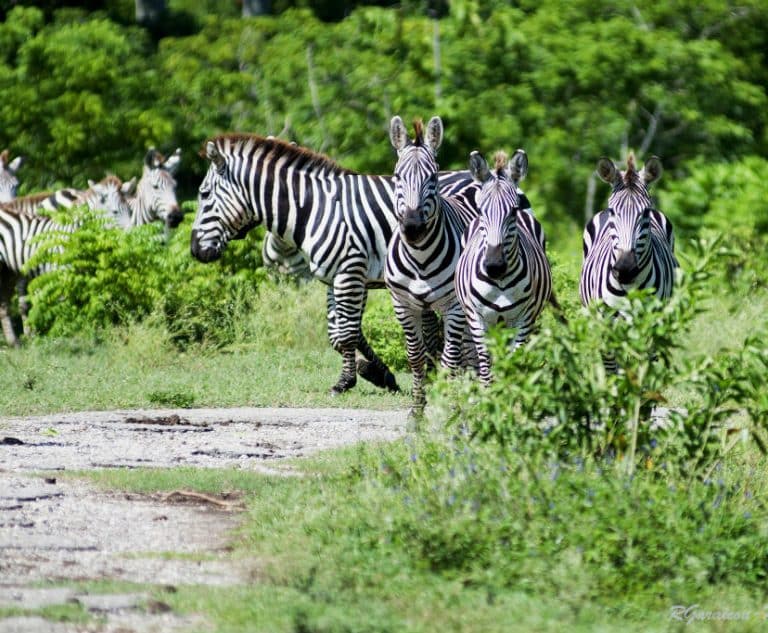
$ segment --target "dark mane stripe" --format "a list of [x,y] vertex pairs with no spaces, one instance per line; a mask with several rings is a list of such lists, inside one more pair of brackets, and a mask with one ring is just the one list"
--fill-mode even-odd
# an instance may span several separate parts
[[[357,173],[339,165],[327,156],[314,151],[308,148],[295,145],[280,139],[263,137],[255,134],[239,133],[230,133],[209,138],[224,153],[241,151],[247,147],[261,148],[275,159],[283,157],[294,163],[297,167],[308,170],[317,169],[323,169],[329,173],[339,175]],[[204,148],[200,155],[205,156]],[[227,144],[231,146],[227,149]]]
[[421,118],[415,118],[413,122],[415,136],[413,144],[417,146],[422,146],[424,141],[423,134],[423,122]]

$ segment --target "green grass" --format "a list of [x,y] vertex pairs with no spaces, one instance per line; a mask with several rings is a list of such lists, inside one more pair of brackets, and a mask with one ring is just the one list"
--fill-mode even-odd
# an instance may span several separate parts
[[[603,473],[591,468],[562,474],[556,482],[543,477],[543,489],[554,508],[538,503],[517,473],[501,473],[498,454],[487,446],[461,443],[433,428],[429,435],[413,436],[394,443],[334,450],[291,462],[305,477],[280,478],[239,471],[106,471],[86,475],[105,487],[147,492],[187,487],[211,494],[234,489],[244,492],[248,507],[231,555],[239,561],[251,561],[251,583],[231,588],[178,587],[172,594],[162,587],[150,588],[151,597],[167,603],[179,614],[201,613],[214,632],[289,631],[657,631],[676,630],[670,618],[671,606],[700,604],[702,610],[748,611],[753,615],[747,623],[696,622],[697,631],[759,631],[766,595],[735,566],[741,552],[754,545],[768,518],[765,507],[768,488],[765,460],[750,453],[736,454],[719,475],[725,488],[735,485],[737,493],[713,504],[719,485],[693,484],[683,491],[642,473],[628,487],[614,472]],[[758,531],[751,540],[734,527],[745,520]],[[706,578],[713,564],[709,555],[720,556],[720,577]],[[708,519],[696,518],[695,508],[704,503]],[[595,504],[584,504],[589,489],[595,490]],[[505,533],[510,543],[497,541]]]
[[[327,343],[325,319],[325,292],[322,284],[310,283],[302,286],[286,285],[280,288],[267,285],[260,290],[258,309],[244,317],[243,332],[237,343],[221,349],[198,344],[178,350],[163,329],[151,321],[110,331],[99,341],[88,339],[32,339],[21,349],[0,348],[0,379],[5,387],[0,394],[0,415],[27,415],[46,412],[132,408],[262,406],[362,407],[380,409],[408,407],[409,374],[401,372],[396,375],[403,394],[391,394],[361,380],[353,390],[340,396],[330,396],[330,388],[339,378],[342,358]],[[388,306],[388,294],[375,291],[371,293],[371,304]]]

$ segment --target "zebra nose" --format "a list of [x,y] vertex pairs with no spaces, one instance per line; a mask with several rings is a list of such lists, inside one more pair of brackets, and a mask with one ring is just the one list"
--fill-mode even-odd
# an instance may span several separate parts
[[176,228],[180,224],[183,219],[183,213],[178,206],[173,206],[169,211],[166,217],[166,225],[170,228]]
[[486,252],[484,263],[486,272],[490,278],[497,279],[504,275],[507,269],[507,263],[504,255],[503,248],[500,244],[495,246],[489,246]]
[[612,274],[620,283],[625,284],[632,282],[639,272],[637,260],[636,256],[633,250],[620,250],[612,269]]
[[206,263],[211,262],[217,259],[221,256],[221,249],[214,246],[203,247],[200,242],[197,232],[193,231],[191,237],[190,249],[193,257],[199,261]]
[[408,241],[413,242],[418,240],[423,236],[426,231],[426,224],[422,215],[418,209],[407,209],[403,217],[402,228],[405,236]]

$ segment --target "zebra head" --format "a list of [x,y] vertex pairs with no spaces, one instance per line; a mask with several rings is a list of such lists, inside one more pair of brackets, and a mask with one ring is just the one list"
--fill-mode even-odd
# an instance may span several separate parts
[[647,186],[660,178],[662,171],[661,161],[656,157],[650,157],[641,170],[637,170],[633,153],[627,157],[627,169],[621,172],[610,159],[605,157],[599,159],[596,170],[599,177],[612,186],[608,204],[609,221],[606,226],[612,242],[613,263],[610,272],[621,285],[631,284],[643,268],[649,264],[651,256],[650,230],[652,203]]
[[471,152],[469,164],[470,173],[481,186],[476,198],[477,207],[479,211],[478,228],[482,233],[486,248],[482,264],[488,277],[499,280],[507,271],[508,264],[517,230],[516,221],[519,205],[517,184],[527,175],[528,163],[527,154],[521,149],[517,149],[511,160],[505,152],[496,152],[494,159],[494,168],[490,169],[484,157],[477,151]]
[[422,120],[418,119],[414,122],[415,137],[412,141],[408,136],[405,125],[398,115],[391,120],[390,129],[390,139],[393,146],[397,151],[398,159],[394,170],[395,192],[395,213],[398,220],[401,232],[407,243],[414,244],[422,240],[434,223],[439,204],[438,191],[438,165],[436,161],[436,154],[443,138],[443,125],[441,119],[435,115],[428,123],[425,136]]
[[109,175],[97,182],[88,179],[89,189],[83,195],[83,201],[93,210],[104,211],[107,218],[117,226],[126,229],[131,226],[131,209],[127,199],[135,185],[135,178],[123,183],[117,176]]
[[197,259],[203,262],[210,262],[219,258],[230,239],[243,239],[249,230],[261,222],[261,217],[256,218],[256,212],[248,201],[248,194],[244,185],[245,178],[238,178],[234,171],[236,167],[234,157],[231,152],[224,151],[228,141],[227,137],[219,137],[215,140],[207,141],[204,150],[206,158],[211,161],[205,177],[199,188],[197,213],[192,227],[191,240],[191,253]]
[[19,182],[16,176],[16,172],[22,165],[24,158],[19,156],[9,162],[9,153],[7,149],[0,152],[0,203],[8,202],[16,198]]
[[181,149],[177,148],[173,154],[166,158],[154,148],[150,148],[145,156],[142,176],[137,185],[135,206],[143,212],[142,221],[149,222],[159,219],[169,228],[174,228],[178,226],[183,218],[176,196],[176,182],[174,175],[180,163],[181,157]]

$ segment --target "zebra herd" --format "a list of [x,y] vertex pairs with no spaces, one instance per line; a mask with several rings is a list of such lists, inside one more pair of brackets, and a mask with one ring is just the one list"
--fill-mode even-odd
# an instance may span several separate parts
[[[202,153],[211,162],[199,189],[197,214],[191,230],[191,254],[203,263],[218,260],[230,240],[243,238],[251,228],[262,224],[268,232],[263,248],[265,261],[295,272],[307,272],[327,285],[327,324],[330,343],[342,356],[342,373],[331,392],[339,393],[354,387],[358,375],[381,387],[398,390],[394,375],[370,347],[360,326],[369,288],[387,286],[406,338],[408,359],[413,376],[414,411],[419,412],[425,404],[423,382],[426,364],[436,357],[450,371],[471,365],[485,383],[491,380],[490,360],[484,339],[489,327],[500,322],[516,329],[513,347],[523,344],[548,301],[557,309],[543,231],[519,185],[529,168],[525,151],[495,154],[492,168],[477,151],[470,156],[468,171],[439,172],[436,154],[444,136],[441,118],[433,117],[425,127],[418,119],[411,139],[400,116],[390,122],[390,142],[398,154],[393,176],[364,175],[343,168],[322,154],[276,139],[250,134],[217,135],[206,142]],[[584,231],[584,262],[579,291],[584,304],[597,299],[615,307],[628,290],[652,288],[661,299],[670,296],[676,265],[671,222],[652,206],[647,187],[661,175],[661,161],[652,157],[639,172],[631,153],[622,172],[607,157],[598,162],[597,174],[612,187],[608,208],[591,218]],[[615,370],[616,362],[606,353],[606,369]]]
[[84,205],[103,214],[107,223],[126,229],[159,220],[163,222],[167,230],[181,223],[182,215],[176,196],[176,183],[174,175],[180,163],[181,149],[166,157],[152,148],[145,155],[142,175],[137,184],[135,177],[126,183],[116,176],[110,174],[98,182],[88,180],[89,188],[85,190],[69,188],[16,198],[18,183],[16,173],[22,163],[20,156],[9,162],[7,151],[0,153],[0,322],[8,345],[19,346],[19,340],[14,330],[10,314],[10,303],[15,290],[18,294],[19,310],[24,331],[28,335],[26,286],[29,279],[43,272],[45,267],[26,271],[26,266],[38,249],[39,237],[47,233],[76,230],[76,224],[60,225],[50,217],[49,212]]

